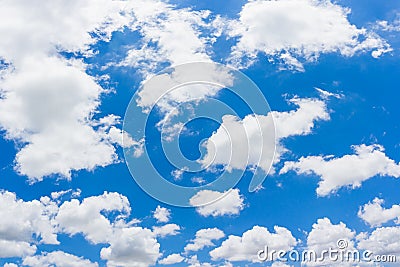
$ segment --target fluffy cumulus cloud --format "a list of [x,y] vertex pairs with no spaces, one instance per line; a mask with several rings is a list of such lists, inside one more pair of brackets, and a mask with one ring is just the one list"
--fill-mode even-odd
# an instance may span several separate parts
[[[221,192],[209,190],[204,190],[200,191],[193,196],[190,200],[190,204],[193,206],[197,206],[196,210],[199,214],[206,217],[209,216],[218,217],[216,216],[231,215],[235,215],[239,214],[244,207],[244,197],[240,193],[239,189],[233,189],[228,192]],[[205,202],[210,204],[203,205]],[[218,199],[215,201],[213,200]]]
[[27,255],[31,255],[35,253],[37,248],[36,245],[33,245],[28,242],[22,241],[18,241],[0,239],[0,258],[21,257],[23,257]]
[[226,170],[237,169],[245,169],[248,167],[259,167],[267,174],[273,162],[278,162],[283,154],[286,150],[280,142],[284,139],[292,136],[305,135],[310,134],[317,121],[329,120],[330,118],[325,101],[317,99],[303,98],[294,97],[288,101],[299,108],[286,112],[273,111],[266,115],[248,115],[243,120],[231,115],[224,115],[223,122],[219,127],[204,144],[206,151],[206,155],[200,160],[204,166],[220,164],[226,166]]
[[202,250],[204,247],[215,246],[215,245],[212,240],[218,240],[224,237],[225,235],[223,231],[217,228],[209,228],[205,229],[202,229],[196,232],[195,239],[194,239],[188,244],[184,247],[185,252]]
[[[172,129],[176,131],[182,128],[178,123],[175,128],[171,128],[164,125],[171,121],[179,113],[178,104],[187,103],[195,104],[217,94],[223,88],[232,86],[234,78],[230,68],[220,65],[212,64],[204,63],[176,66],[168,72],[164,72],[157,75],[148,80],[145,80],[138,92],[137,105],[141,107],[147,114],[156,104],[162,114],[169,116],[160,121],[159,126],[167,127],[164,131]],[[203,83],[193,83],[193,81],[207,82],[207,84]]]
[[366,204],[361,207],[357,215],[368,224],[372,226],[379,226],[383,224],[392,220],[395,220],[396,224],[400,224],[400,205],[392,205],[392,207],[386,209],[381,205],[385,204],[383,199],[375,198],[373,201]]
[[[342,266],[347,265],[343,262],[336,262],[332,260],[328,257],[320,258],[323,251],[331,249],[336,250],[340,250],[340,247],[343,247],[345,251],[351,251],[355,250],[355,244],[354,240],[356,233],[347,227],[344,223],[334,224],[327,218],[317,219],[317,222],[313,224],[312,229],[307,238],[307,250],[315,252],[315,255],[308,255],[308,259],[307,266],[318,266],[325,265]],[[324,259],[322,261],[316,262],[316,258]]]
[[158,205],[153,213],[153,217],[157,220],[157,222],[161,223],[165,223],[169,221],[171,216],[170,211],[170,210],[164,207],[162,207]]
[[[180,227],[174,224],[168,224],[152,230],[137,226],[138,220],[129,219],[131,209],[128,199],[121,194],[104,192],[104,194],[85,198],[81,201],[74,199],[63,202],[55,202],[48,197],[41,197],[40,200],[25,201],[18,199],[14,193],[3,191],[0,194],[0,258],[18,257],[23,259],[24,266],[98,266],[90,261],[61,251],[43,252],[39,255],[35,255],[37,248],[37,244],[47,244],[58,245],[57,234],[64,233],[71,235],[82,234],[84,238],[92,244],[97,244],[103,246],[100,252],[101,259],[106,260],[108,266],[145,266],[154,265],[160,256],[160,245],[155,237],[177,234]],[[60,195],[59,191],[52,195]]]
[[362,182],[376,176],[387,176],[400,177],[400,165],[385,155],[383,146],[377,145],[363,145],[353,146],[354,154],[350,155],[345,155],[338,158],[331,156],[315,156],[301,157],[297,162],[286,162],[280,173],[284,173],[292,170],[299,174],[314,174],[321,177],[317,190],[318,196],[326,196],[336,191],[340,188],[346,186],[353,188],[360,187]]
[[270,250],[274,250],[278,251],[281,250],[289,251],[297,244],[297,240],[294,238],[289,230],[283,227],[275,226],[274,229],[275,233],[269,231],[267,228],[259,226],[254,226],[253,228],[245,232],[240,236],[230,235],[226,240],[222,242],[221,246],[216,248],[210,252],[210,255],[213,260],[217,260],[224,259],[230,261],[242,261],[259,262],[257,252],[267,246]]
[[86,198],[81,202],[76,199],[64,202],[60,207],[56,219],[59,224],[62,231],[71,235],[81,233],[90,241],[94,243],[102,243],[107,242],[108,238],[113,234],[113,227],[108,218],[102,214],[105,212],[120,212],[120,218],[124,218],[130,214],[130,207],[128,199],[120,194],[104,192],[104,194],[100,196],[95,196]]
[[[244,5],[240,13],[239,21],[231,22],[229,36],[239,38],[238,43],[232,48],[232,62],[238,66],[245,66],[254,60],[259,52],[280,60],[298,70],[303,70],[302,64],[296,58],[302,58],[308,61],[313,60],[323,53],[337,52],[345,56],[351,56],[360,51],[372,51],[372,56],[377,57],[386,52],[391,51],[390,46],[379,36],[362,28],[358,28],[350,23],[347,17],[351,10],[328,0],[321,1],[305,0],[283,0],[275,1],[253,0]],[[243,63],[243,57],[247,57],[248,61]]]
[[92,267],[96,267],[99,265],[96,263],[94,263],[89,260],[67,253],[60,251],[55,251],[48,253],[42,253],[41,255],[31,256],[24,258],[23,263],[24,266],[37,267],[49,267],[53,266],[62,267],[78,267],[83,266]]
[[164,237],[172,235],[177,235],[181,229],[179,225],[175,224],[165,224],[167,225],[159,226],[153,226],[153,233],[157,236]]
[[108,247],[101,249],[100,255],[103,260],[107,260],[107,266],[114,267],[120,266],[139,267],[147,267],[155,264],[157,260],[161,255],[159,251],[160,245],[155,238],[151,230],[140,227],[125,227],[115,229],[113,234],[110,238]]
[[[100,40],[108,40],[113,32],[119,29],[129,21],[129,17],[123,12],[126,6],[125,1],[45,1],[39,8],[30,1],[3,1],[0,15],[3,19],[0,25],[0,33],[9,38],[0,40],[0,57],[8,64],[8,68],[2,69],[0,84],[0,128],[5,131],[6,138],[16,141],[20,148],[15,159],[16,169],[20,174],[28,176],[31,181],[41,180],[45,175],[60,174],[70,178],[71,171],[85,169],[91,170],[98,166],[104,166],[116,162],[117,158],[112,142],[96,127],[92,117],[97,110],[100,96],[107,91],[98,85],[97,78],[90,76],[86,73],[87,66],[79,60],[67,60],[57,53],[64,52],[83,53],[86,57],[91,55],[90,46]],[[29,24],[24,22],[29,17]]]
[[171,254],[164,258],[158,261],[159,264],[164,265],[170,265],[182,262],[185,258],[183,257],[179,254],[175,253],[176,254]]
[[14,193],[3,191],[0,194],[0,257],[20,257],[36,253],[36,245],[31,243],[38,242],[45,244],[58,244],[56,224],[54,217],[58,210],[58,206],[47,197],[43,197],[39,200],[25,201],[18,199]]
[[[167,227],[154,232],[149,229],[132,225],[138,220],[127,220],[131,210],[128,199],[124,196],[118,193],[110,193],[106,192],[102,195],[89,197],[84,199],[80,202],[76,199],[61,204],[56,219],[62,232],[72,235],[81,234],[89,241],[94,244],[106,244],[106,247],[102,248],[100,254],[101,258],[107,261],[107,266],[148,266],[154,264],[160,256],[159,249],[160,245],[157,241],[156,236],[171,234],[180,229]],[[107,214],[114,214],[112,221]]]
[[192,256],[185,261],[189,264],[186,266],[191,267],[213,267],[213,265],[209,263],[205,262],[200,262],[197,256],[198,255],[194,255]]
[[[169,63],[173,65],[196,61],[210,61],[210,45],[213,41],[212,25],[206,22],[210,15],[210,11],[194,11],[190,9],[176,9],[173,5],[160,1],[142,1],[131,3],[134,11],[135,21],[129,28],[140,33],[142,38],[133,48],[129,50],[125,59],[118,65],[127,66],[132,66],[140,69],[145,76],[159,69],[162,64]],[[204,35],[204,32],[210,33],[210,36]]]
[[358,245],[357,244],[358,249],[367,250],[371,251],[375,255],[395,255],[400,256],[400,227],[382,227],[375,229],[371,234],[360,234]]

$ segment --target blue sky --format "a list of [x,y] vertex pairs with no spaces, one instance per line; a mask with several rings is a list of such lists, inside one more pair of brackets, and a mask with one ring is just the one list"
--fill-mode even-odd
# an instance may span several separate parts
[[[0,266],[34,266],[301,266],[301,262],[260,261],[256,254],[263,249],[293,251],[337,249],[337,240],[345,240],[346,250],[371,251],[374,255],[394,255],[400,261],[400,200],[398,193],[400,172],[399,111],[398,107],[400,7],[399,1],[331,1],[327,0],[231,1],[122,1],[44,1],[40,5],[22,1],[2,1],[0,11],[0,130]],[[183,205],[173,205],[157,200],[165,196],[181,197],[178,190],[167,190],[152,182],[163,194],[152,196],[143,191],[136,181],[153,181],[153,167],[166,180],[174,184],[193,188],[192,195],[185,196]],[[221,81],[222,88],[188,86],[155,102],[185,71],[208,82]],[[182,153],[197,167],[207,166],[204,170],[191,173],[189,169],[173,166],[160,147],[163,142],[167,145],[177,142]],[[347,263],[325,259],[320,263],[302,262],[306,266],[397,266],[380,262]],[[198,187],[219,179],[222,175],[232,182],[238,172],[244,174],[232,190],[224,183],[219,187]],[[265,180],[255,192],[248,192],[254,168]],[[147,128],[142,129],[136,119],[126,122],[133,115],[148,119]],[[241,156],[255,157],[262,152],[262,162],[242,162]],[[197,117],[204,113],[214,119],[194,119],[181,130],[180,123]],[[214,64],[225,66],[209,75],[207,69]],[[252,81],[237,85],[231,75]],[[154,167],[141,164],[148,155]],[[151,82],[160,77],[166,80],[151,87]],[[249,135],[242,136],[239,129],[245,129]],[[148,114],[144,111],[153,105],[154,109]]]

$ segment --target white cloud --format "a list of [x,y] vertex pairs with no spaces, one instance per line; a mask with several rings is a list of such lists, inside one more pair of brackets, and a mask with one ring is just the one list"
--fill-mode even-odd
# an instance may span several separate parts
[[126,228],[115,229],[113,234],[110,238],[109,242],[110,246],[106,248],[101,249],[100,255],[103,260],[107,260],[107,266],[114,267],[120,266],[129,267],[147,267],[155,264],[157,260],[161,255],[159,251],[160,245],[154,237],[154,234],[149,229],[138,227],[128,227]]
[[204,167],[212,165],[224,165],[229,172],[233,169],[246,169],[248,166],[253,167],[260,166],[263,171],[267,173],[272,163],[274,154],[275,144],[274,136],[275,132],[273,120],[271,116],[253,115],[248,115],[242,120],[235,116],[231,115],[224,115],[220,126],[203,145],[207,151],[205,156],[199,161]]
[[87,259],[73,255],[60,251],[54,251],[47,253],[42,253],[41,255],[31,256],[24,258],[23,263],[24,266],[37,267],[49,267],[53,266],[62,267],[78,267],[82,266],[89,267],[96,267],[99,265],[96,263],[94,263]]
[[281,70],[289,69],[290,70],[295,70],[300,72],[304,72],[305,70],[303,64],[297,59],[287,52],[283,53],[282,53],[279,58],[283,61],[283,63],[281,67],[280,66]]
[[267,116],[259,115],[248,115],[243,120],[231,115],[223,116],[223,122],[218,129],[204,144],[207,151],[201,162],[204,166],[221,164],[226,166],[226,170],[235,169],[246,169],[248,166],[253,167],[258,165],[266,174],[273,162],[278,162],[281,156],[286,150],[281,144],[282,139],[293,136],[310,134],[317,121],[329,120],[329,115],[325,102],[318,99],[300,98],[294,97],[288,101],[297,106],[297,109],[285,112],[271,111]]
[[[162,113],[172,115],[176,112],[176,103],[197,102],[215,94],[224,87],[216,85],[222,85],[227,87],[232,86],[234,78],[231,73],[231,69],[220,65],[201,63],[197,64],[193,63],[188,66],[184,65],[174,67],[170,73],[163,73],[155,76],[144,82],[142,87],[138,93],[137,103],[145,112],[149,112],[151,107],[156,104],[160,109]],[[205,81],[210,84],[192,84],[179,86],[186,83],[191,83],[194,81]],[[175,90],[169,90],[173,88]]]
[[72,189],[64,190],[56,192],[53,192],[50,194],[52,199],[57,202],[60,202],[60,200],[63,196],[67,195],[71,197],[72,198],[76,198],[80,197],[81,191],[82,190],[78,188],[73,190]]
[[[182,180],[182,174],[183,176],[184,172],[188,170],[187,168],[180,168],[182,169],[177,169],[172,171],[171,174],[173,177],[175,181],[179,181]],[[168,139],[171,140],[173,139]]]
[[318,196],[326,196],[336,191],[340,188],[346,186],[353,188],[360,187],[362,182],[375,176],[387,176],[400,177],[400,165],[385,155],[383,146],[378,145],[363,145],[353,146],[355,154],[349,155],[345,155],[339,158],[331,156],[315,156],[301,157],[297,162],[286,162],[280,173],[285,173],[292,170],[299,174],[315,174],[321,177],[317,191]]
[[[19,1],[8,0],[3,2],[2,8],[0,15],[4,19],[0,25],[0,34],[8,36],[7,40],[0,41],[0,54],[6,59],[14,62],[18,62],[30,54],[49,54],[57,51],[86,52],[90,45],[101,39],[108,40],[112,32],[119,29],[127,22],[127,18],[121,12],[127,4],[123,1],[94,0],[76,1],[62,1],[54,2],[50,1],[44,2],[39,9],[32,2],[23,0]],[[29,24],[26,24],[26,18],[29,18]],[[98,33],[95,37],[90,33]],[[29,45],[20,45],[24,43],[29,43]]]
[[376,229],[370,234],[361,234],[359,240],[357,247],[359,249],[368,250],[372,251],[374,255],[400,255],[400,227],[382,227]]
[[[101,258],[107,261],[107,266],[146,266],[154,264],[160,255],[159,252],[159,244],[155,238],[155,234],[151,230],[144,228],[130,226],[137,221],[125,222],[131,211],[128,199],[120,194],[116,193],[109,193],[105,192],[104,195],[85,198],[81,203],[75,199],[68,202],[64,202],[60,207],[59,212],[56,218],[63,232],[73,235],[78,233],[82,233],[86,239],[95,244],[102,243],[108,244],[108,247],[102,248],[100,254]],[[105,216],[109,213],[115,213],[116,216],[112,222]],[[162,234],[166,234],[165,228]]]
[[164,258],[158,261],[159,264],[165,265],[169,265],[178,263],[182,262],[185,258],[183,257],[179,254],[175,253],[176,254],[171,254]]
[[170,210],[164,207],[162,207],[158,205],[153,213],[153,217],[158,221],[156,222],[163,223],[167,223],[170,219],[171,215]]
[[[92,126],[92,116],[97,111],[100,95],[107,92],[97,84],[96,78],[90,76],[85,72],[86,66],[78,60],[65,60],[57,53],[64,51],[83,54],[90,56],[89,46],[101,39],[108,40],[113,32],[129,22],[130,18],[122,12],[126,6],[126,1],[89,0],[81,1],[47,1],[42,4],[40,10],[32,1],[20,1],[3,1],[0,15],[3,19],[0,25],[0,34],[9,37],[0,39],[0,57],[10,63],[10,67],[1,73],[0,126],[6,132],[6,138],[13,140],[22,145],[15,159],[16,169],[20,174],[25,175],[33,182],[52,174],[60,174],[69,178],[73,170],[91,170],[98,166],[105,166],[115,162],[117,158],[114,147],[108,140],[104,140],[101,133]],[[28,17],[30,23],[25,23]]]
[[214,240],[218,240],[224,237],[226,237],[225,236],[224,232],[217,228],[209,228],[205,229],[202,229],[197,231],[194,240],[191,240],[191,243],[187,244],[184,248],[185,252],[202,250],[204,247],[215,246],[213,242]]
[[108,212],[117,211],[121,214],[117,218],[124,218],[130,214],[130,207],[128,199],[120,194],[104,192],[104,194],[100,196],[96,196],[85,198],[81,203],[76,199],[64,202],[60,207],[56,219],[60,226],[63,232],[73,235],[81,232],[85,237],[85,238],[94,243],[106,243],[113,233],[113,228],[111,222],[101,213]]
[[22,257],[29,255],[31,255],[35,253],[37,248],[35,245],[31,245],[29,242],[0,239],[0,258]]
[[109,139],[111,143],[116,144],[124,148],[134,147],[135,148],[134,153],[134,157],[138,157],[142,155],[144,151],[143,148],[144,144],[144,140],[143,139],[138,141],[134,140],[126,131],[119,129],[115,126],[111,126],[108,131],[107,136]]
[[0,191],[0,198],[0,257],[19,257],[32,254],[36,251],[36,246],[30,244],[31,242],[49,244],[58,244],[56,224],[54,217],[58,210],[57,204],[53,202],[47,197],[43,197],[39,200],[25,201],[18,199],[14,193],[4,191]]
[[200,177],[192,177],[191,179],[192,183],[201,184],[199,185],[206,183],[206,180],[204,178]]
[[18,267],[18,265],[14,263],[5,263],[3,267]]
[[175,65],[188,62],[203,61],[210,61],[209,50],[212,41],[211,36],[204,36],[203,33],[211,27],[206,21],[210,14],[210,11],[194,11],[190,9],[177,9],[173,5],[165,3],[161,1],[136,1],[130,5],[134,7],[134,14],[136,19],[131,28],[131,29],[140,33],[142,37],[141,42],[132,49],[128,51],[127,56],[120,65],[124,65],[133,66],[140,69],[145,76],[152,72],[157,71],[161,63],[168,63]]
[[317,99],[311,98],[301,98],[295,97],[291,99],[290,98],[289,103],[293,104],[299,108],[286,112],[272,111],[272,115],[274,119],[276,130],[276,135],[277,139],[281,139],[286,138],[291,136],[302,135],[306,135],[311,133],[316,121],[325,121],[330,119],[330,118],[325,101]]
[[384,31],[393,32],[400,31],[400,20],[400,15],[398,15],[399,18],[398,18],[391,22],[389,22],[385,20],[380,20],[376,22],[375,27],[377,29]]
[[209,263],[205,262],[200,262],[198,259],[197,255],[194,255],[192,256],[185,261],[188,263],[188,267],[212,267],[214,266]]
[[[101,250],[100,255],[103,260],[107,260],[107,266],[131,266],[138,267],[154,265],[160,255],[159,250],[160,246],[155,237],[157,234],[161,235],[174,234],[179,228],[179,226],[169,225],[160,228],[158,233],[154,233],[149,229],[132,226],[137,220],[126,221],[130,214],[131,208],[128,199],[124,196],[118,193],[112,193],[104,192],[103,195],[90,197],[83,199],[81,203],[75,199],[63,203],[60,207],[56,219],[60,226],[63,232],[73,235],[80,233],[89,241],[95,244],[103,243],[109,245]],[[107,214],[114,214],[114,219],[110,221]],[[171,230],[170,226],[174,226]]]
[[[224,66],[204,62],[202,63],[192,63],[189,65],[178,65],[169,70],[152,77],[142,82],[142,85],[137,92],[137,97],[135,96],[136,104],[141,108],[144,113],[149,113],[153,108],[157,107],[162,117],[162,118],[156,125],[161,133],[163,139],[167,141],[171,141],[185,129],[184,124],[180,121],[173,121],[180,115],[188,116],[185,121],[192,119],[196,116],[193,111],[196,106],[214,96],[222,89],[231,87],[234,79],[231,69]],[[171,173],[179,179],[182,176],[180,172]],[[192,82],[197,80],[197,84]],[[179,105],[184,103],[186,105]]]
[[[244,207],[244,198],[240,193],[239,189],[231,189],[228,193],[209,190],[202,190],[197,193],[190,199],[190,203],[192,206],[196,206],[196,211],[201,215],[206,217],[209,216],[218,217],[216,216],[231,215],[235,215],[239,214]],[[217,199],[217,200],[211,203],[209,202],[214,200]],[[205,205],[204,203],[210,203]],[[197,205],[204,205],[200,206]]]
[[[377,51],[381,54],[391,50],[390,46],[379,36],[362,28],[358,28],[346,19],[351,10],[329,1],[296,0],[264,1],[260,0],[254,0],[245,4],[241,10],[239,21],[231,21],[229,36],[240,38],[232,50],[232,62],[238,66],[245,66],[253,61],[259,53],[264,53],[268,56],[272,57],[280,55],[284,62],[302,71],[302,64],[295,58],[302,58],[308,61],[317,59],[320,54],[337,52],[345,56],[351,56],[360,51],[375,51],[374,56],[378,56]],[[245,55],[250,62],[242,62]]]
[[[347,246],[345,250],[353,251],[355,248],[354,240],[356,233],[347,227],[344,223],[340,222],[339,224],[332,224],[328,218],[324,218],[322,219],[318,219],[316,223],[313,224],[312,229],[307,238],[307,247],[308,251],[314,251],[318,258],[324,250],[334,249],[339,250],[338,243],[339,240],[344,240],[344,242],[347,242]],[[327,256],[323,262],[316,262],[312,260],[306,263],[309,266],[321,266],[321,264],[328,265],[332,265],[343,266],[346,264],[343,262],[332,262]]]
[[67,61],[57,57],[48,57],[32,58],[28,57],[10,73],[5,75],[0,85],[3,91],[4,97],[0,101],[0,125],[6,132],[6,137],[26,144],[20,150],[16,156],[16,170],[23,175],[27,175],[32,182],[40,180],[44,177],[56,173],[70,178],[71,170],[92,169],[98,166],[105,166],[116,161],[115,149],[110,143],[103,140],[101,134],[90,125],[91,115],[97,109],[99,95],[104,91],[98,84],[79,67],[72,65]]
[[[154,265],[160,255],[159,249],[160,245],[157,241],[156,237],[176,234],[180,227],[174,224],[170,224],[159,227],[153,231],[149,229],[133,226],[139,220],[129,218],[131,209],[128,199],[121,194],[104,192],[104,194],[85,198],[81,201],[74,199],[61,203],[55,202],[48,197],[41,197],[40,200],[25,201],[17,199],[15,193],[1,191],[0,196],[0,258],[15,257],[24,258],[24,265],[35,266],[97,266],[97,264],[91,263],[85,259],[61,252],[43,253],[39,255],[32,256],[37,250],[36,244],[60,244],[57,240],[57,234],[62,233],[73,235],[80,233],[87,240],[93,244],[102,244],[107,246],[101,249],[100,255],[103,260],[107,260],[107,266],[145,266]],[[55,192],[53,196],[58,197],[69,190],[63,192]]]
[[341,94],[329,92],[320,88],[316,87],[315,88],[323,99],[328,99],[332,97],[339,99],[343,98],[344,96],[345,95]]
[[283,250],[287,251],[293,248],[297,244],[296,240],[288,229],[282,227],[276,226],[274,228],[275,233],[270,233],[266,227],[254,226],[253,228],[245,232],[240,236],[230,235],[226,240],[222,242],[221,246],[216,248],[210,252],[210,257],[214,260],[224,259],[230,261],[240,261],[259,262],[257,255],[258,251],[268,246],[269,249],[278,251]]
[[59,198],[66,194],[67,194],[73,190],[71,189],[67,189],[69,190],[65,190],[54,192],[51,193],[51,198],[54,200]]
[[366,204],[361,207],[358,213],[358,216],[371,226],[375,227],[387,222],[395,219],[396,224],[400,224],[400,205],[392,205],[392,207],[386,209],[381,205],[385,203],[383,199],[375,198],[373,201]]
[[165,224],[167,225],[159,226],[153,226],[153,233],[157,236],[163,237],[171,235],[175,235],[179,234],[180,229],[181,229],[179,225],[175,224]]

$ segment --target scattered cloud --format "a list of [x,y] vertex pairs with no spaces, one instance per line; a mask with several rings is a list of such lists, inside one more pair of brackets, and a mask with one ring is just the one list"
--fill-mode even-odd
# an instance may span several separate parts
[[187,264],[188,262],[188,267],[212,267],[214,266],[209,263],[205,262],[200,262],[198,259],[197,255],[194,255],[190,257],[191,258],[186,259]]
[[71,189],[54,192],[51,193],[51,198],[54,200],[59,202],[62,197],[67,196],[71,198],[79,198],[81,193],[81,190],[78,188],[73,190]]
[[376,255],[395,255],[400,256],[400,227],[382,227],[376,229],[370,234],[360,234],[359,241],[357,247],[359,249],[368,250],[372,251]]
[[25,201],[17,198],[15,194],[7,191],[1,191],[0,196],[0,257],[19,257],[34,254],[36,250],[36,245],[30,243],[58,244],[56,224],[54,217],[58,210],[58,206],[47,197],[43,197],[39,200]]
[[94,263],[87,259],[81,258],[83,257],[78,257],[74,255],[60,251],[54,251],[49,253],[45,252],[40,255],[30,256],[23,259],[23,265],[33,267],[50,267],[54,266],[61,267],[76,267],[83,266],[92,267],[96,267],[99,265],[96,263]]
[[320,88],[316,87],[315,88],[323,99],[328,99],[332,97],[339,99],[342,99],[344,96],[345,95],[341,94],[329,92]]
[[22,241],[17,241],[1,239],[0,242],[0,258],[25,257],[23,256],[31,255],[35,254],[37,248],[36,245],[32,245],[28,242]]
[[204,178],[200,177],[194,177],[192,178],[191,179],[192,183],[201,184],[199,185],[204,184],[206,183],[206,180]]
[[167,223],[170,219],[171,215],[170,210],[164,207],[162,207],[158,205],[153,213],[153,217],[158,221],[156,222],[163,223]]
[[153,226],[153,232],[156,236],[165,237],[171,235],[177,235],[181,229],[179,225],[175,224],[165,224],[167,225],[159,226]]
[[318,196],[326,196],[337,191],[340,188],[345,186],[353,188],[360,187],[362,182],[376,176],[387,176],[400,177],[400,165],[385,155],[384,148],[380,145],[367,145],[364,144],[352,147],[355,153],[351,155],[345,155],[339,158],[331,156],[315,156],[301,157],[297,162],[286,162],[280,173],[285,173],[292,170],[299,174],[314,174],[320,176],[321,180],[318,185],[317,192]]
[[[73,170],[88,170],[118,162],[113,145],[102,137],[102,133],[93,128],[93,114],[97,112],[101,95],[108,92],[98,84],[97,78],[86,74],[87,66],[80,60],[63,58],[58,52],[67,52],[89,56],[93,54],[89,46],[101,40],[109,41],[112,32],[119,30],[132,19],[124,12],[126,1],[86,0],[84,1],[63,1],[44,3],[39,9],[34,3],[27,1],[3,1],[0,15],[3,19],[0,25],[0,33],[9,38],[0,40],[0,57],[10,66],[1,72],[0,126],[5,132],[5,138],[16,141],[19,149],[15,159],[15,168],[19,174],[28,176],[31,182],[40,181],[46,176],[57,174],[70,178]],[[25,24],[28,17],[29,23]]]
[[372,227],[380,226],[384,223],[394,220],[396,224],[400,224],[400,205],[394,205],[387,209],[383,207],[384,201],[383,199],[375,198],[373,201],[366,204],[361,207],[358,213],[358,216]]
[[188,8],[179,9],[170,4],[160,1],[138,1],[132,4],[136,20],[130,27],[131,30],[141,33],[141,41],[128,51],[125,59],[117,65],[124,66],[131,66],[141,70],[145,76],[158,71],[162,65],[167,63],[174,65],[190,62],[203,61],[210,61],[210,45],[212,42],[212,37],[204,36],[204,32],[210,32],[212,25],[206,22],[209,18],[210,12],[206,10],[200,11],[195,11]]
[[160,245],[154,237],[154,235],[152,231],[148,229],[140,227],[125,227],[114,229],[114,233],[109,240],[109,247],[101,248],[100,255],[103,260],[107,260],[107,266],[113,267],[124,266],[147,267],[155,264],[157,260],[161,255],[159,251]]
[[218,240],[224,237],[226,237],[225,236],[224,232],[217,228],[209,228],[205,229],[202,229],[197,231],[194,239],[188,244],[184,247],[185,252],[193,251],[197,251],[201,250],[206,247],[215,246],[213,242],[214,240]]
[[204,166],[221,164],[225,166],[228,171],[232,169],[242,169],[258,166],[267,174],[273,162],[279,162],[282,155],[286,150],[280,142],[285,138],[293,136],[304,135],[310,134],[317,121],[325,121],[330,119],[325,102],[318,99],[294,97],[288,101],[299,108],[287,112],[271,111],[267,116],[259,115],[247,115],[242,121],[237,117],[230,115],[223,116],[223,122],[220,126],[204,144],[206,151],[206,155],[200,160]]
[[[137,220],[128,220],[131,209],[128,199],[119,193],[111,193],[105,192],[101,195],[88,197],[81,201],[74,199],[62,203],[54,202],[48,197],[41,197],[40,200],[25,201],[18,199],[14,193],[4,191],[0,193],[0,258],[18,257],[23,258],[23,264],[30,266],[97,266],[97,263],[93,263],[85,259],[59,251],[49,252],[44,252],[40,255],[34,255],[37,249],[36,244],[47,244],[58,245],[57,234],[66,233],[71,235],[82,234],[86,240],[93,244],[101,244],[106,246],[101,249],[100,255],[103,260],[107,260],[107,266],[146,266],[153,265],[161,255],[159,251],[160,246],[155,237],[176,234],[180,227],[172,224],[162,226],[152,231],[150,229],[134,226]],[[60,195],[57,191],[54,195]]]
[[[244,198],[240,193],[239,189],[231,189],[228,193],[209,190],[204,190],[200,191],[193,196],[190,200],[190,204],[193,206],[197,206],[196,210],[199,214],[205,217],[210,216],[214,217],[228,215],[235,215],[239,214],[244,207]],[[210,203],[199,207],[199,204]],[[211,203],[208,202],[215,200],[217,201]]]
[[273,60],[277,58],[295,69],[302,71],[303,67],[298,58],[307,61],[314,61],[320,54],[329,53],[339,53],[345,56],[352,56],[357,52],[372,51],[372,56],[377,57],[391,50],[390,45],[375,33],[362,28],[358,28],[349,22],[348,17],[351,10],[330,1],[294,0],[266,1],[257,0],[246,3],[243,7],[238,21],[231,21],[228,33],[229,37],[239,39],[232,49],[231,63],[239,67],[246,67],[254,61],[259,53],[264,53]]
[[106,212],[110,212],[114,211],[120,213],[120,218],[126,218],[130,213],[130,205],[128,199],[120,194],[104,192],[102,196],[94,196],[86,198],[81,202],[76,199],[64,202],[60,207],[56,219],[60,226],[63,232],[73,235],[80,233],[84,235],[86,239],[93,243],[105,243],[113,233],[113,226],[107,217],[103,215]]
[[281,250],[289,251],[297,244],[296,240],[288,229],[282,227],[276,226],[274,228],[275,233],[270,232],[267,228],[259,226],[254,226],[253,228],[245,232],[240,236],[230,235],[226,240],[222,242],[221,246],[214,249],[210,252],[211,260],[217,260],[224,259],[228,261],[240,261],[259,262],[257,255],[257,251],[267,246],[272,250],[280,251]]
[[180,255],[181,254],[174,253],[176,254],[171,254],[164,258],[158,261],[159,264],[164,265],[170,265],[174,264],[181,263],[185,258]]
[[[356,235],[356,233],[347,227],[344,223],[340,222],[339,224],[332,224],[329,218],[323,218],[317,220],[317,222],[313,224],[312,229],[307,238],[307,249],[310,251],[314,251],[318,257],[321,255],[322,251],[330,249],[338,249],[338,240],[344,240],[346,245],[345,251],[351,251],[355,250],[355,244],[354,240]],[[317,266],[326,265],[343,266],[347,263],[341,262],[336,262],[326,257],[323,262],[319,261],[320,262],[311,261],[307,262],[307,266]]]
[[400,15],[398,15],[398,18],[391,22],[389,22],[385,20],[378,20],[374,26],[375,29],[390,32],[395,32],[400,31]]

